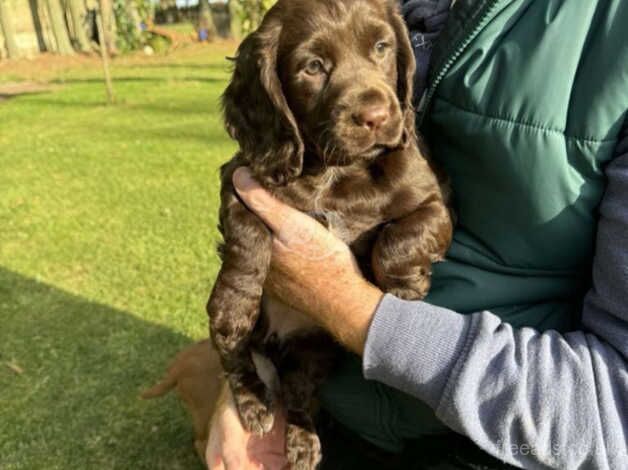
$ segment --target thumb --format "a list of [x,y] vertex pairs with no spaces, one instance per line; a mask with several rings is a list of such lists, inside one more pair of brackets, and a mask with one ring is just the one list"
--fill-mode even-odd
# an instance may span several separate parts
[[284,203],[275,198],[254,179],[249,169],[245,167],[240,167],[233,173],[233,181],[236,191],[248,208],[257,214],[271,230],[278,239],[287,242],[296,236],[295,230],[298,226],[302,230],[307,227],[316,230],[323,228],[314,219]]

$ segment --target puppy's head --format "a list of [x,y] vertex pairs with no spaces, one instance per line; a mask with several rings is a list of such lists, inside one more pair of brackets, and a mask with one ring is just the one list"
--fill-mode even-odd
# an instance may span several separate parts
[[411,104],[414,59],[403,21],[398,13],[396,0],[280,0],[266,16],[260,28],[243,42],[238,52],[233,78],[223,98],[227,128],[240,144],[241,149],[257,176],[269,184],[282,184],[300,175],[303,168],[304,153],[326,165],[348,165],[360,159],[375,157],[387,149],[401,146],[414,132],[414,120]]

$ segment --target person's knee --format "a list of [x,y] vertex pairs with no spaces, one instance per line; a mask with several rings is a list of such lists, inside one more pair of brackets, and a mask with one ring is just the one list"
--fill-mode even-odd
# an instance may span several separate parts
[[373,381],[368,381],[363,378],[359,359],[352,356],[347,355],[322,387],[319,394],[322,406],[335,420],[364,439],[389,452],[400,452],[403,448],[404,440],[397,432],[398,428],[396,404],[392,394],[392,389]]

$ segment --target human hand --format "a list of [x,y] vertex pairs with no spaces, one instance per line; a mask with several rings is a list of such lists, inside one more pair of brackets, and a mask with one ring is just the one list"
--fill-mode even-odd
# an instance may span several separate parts
[[211,421],[208,445],[206,451],[206,461],[209,470],[281,470],[287,468],[287,460],[285,456],[285,418],[282,412],[278,411],[275,417],[273,429],[262,437],[245,431],[242,425],[228,385],[224,384]]
[[236,190],[246,205],[262,219],[273,233],[273,249],[271,269],[266,287],[286,303],[310,316],[329,331],[345,346],[357,353],[362,352],[370,320],[382,296],[382,292],[364,279],[348,246],[314,219],[274,198],[255,181],[247,168],[239,168],[234,173],[233,180]]

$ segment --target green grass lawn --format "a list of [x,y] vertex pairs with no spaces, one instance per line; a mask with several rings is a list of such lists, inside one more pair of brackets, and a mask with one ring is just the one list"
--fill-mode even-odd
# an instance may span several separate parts
[[138,400],[138,393],[159,378],[170,358],[185,345],[208,334],[204,305],[218,266],[215,250],[218,195],[217,168],[236,148],[223,131],[217,102],[228,77],[228,65],[223,57],[233,52],[233,45],[194,47],[163,57],[120,58],[113,63],[117,106],[106,106],[97,60],[83,60],[53,69],[5,73],[3,80],[30,78],[55,84],[51,92],[20,96],[0,103],[0,469],[154,469],[201,468],[192,449],[192,433],[186,414],[174,397],[148,402]]
[[187,22],[180,22],[182,23],[165,24],[158,26],[161,28],[172,31],[177,33],[182,34],[188,35],[196,33],[195,29],[194,24]]

